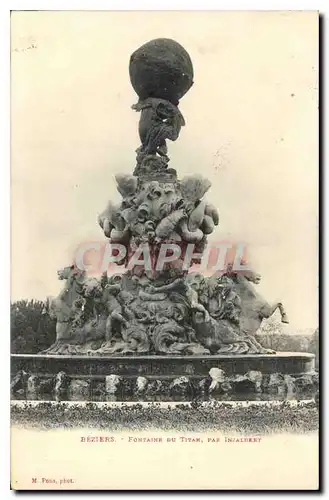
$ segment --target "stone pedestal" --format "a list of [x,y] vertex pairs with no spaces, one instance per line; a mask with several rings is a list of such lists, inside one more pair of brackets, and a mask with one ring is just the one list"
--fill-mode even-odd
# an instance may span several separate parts
[[228,375],[241,375],[249,371],[259,371],[264,374],[279,373],[286,375],[300,375],[314,372],[315,355],[308,353],[296,353],[282,352],[277,354],[232,356],[228,355],[188,356],[153,356],[149,355],[143,356],[103,356],[27,355],[20,355],[12,354],[11,359],[11,368],[13,376],[20,370],[30,373],[44,375],[55,375],[62,371],[71,376],[98,378],[113,375],[136,378],[141,376],[155,378],[167,378],[174,379],[180,376],[192,376],[201,378],[207,376],[212,368],[220,368]]
[[[307,353],[284,353],[271,355],[217,356],[99,356],[12,355],[11,371],[17,383],[12,388],[12,399],[20,398],[32,399],[26,385],[27,375],[33,376],[36,381],[35,388],[48,385],[47,398],[60,397],[61,401],[72,399],[70,387],[90,386],[88,400],[98,399],[105,400],[110,396],[123,401],[136,398],[150,400],[178,398],[193,399],[202,396],[220,398],[240,393],[253,394],[267,394],[274,398],[290,397],[295,393],[308,393],[317,392],[318,379],[314,369],[314,355]],[[22,378],[17,377],[21,372]]]

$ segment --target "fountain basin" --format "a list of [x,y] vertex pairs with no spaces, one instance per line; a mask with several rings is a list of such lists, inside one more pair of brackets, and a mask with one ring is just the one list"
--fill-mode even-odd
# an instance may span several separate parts
[[211,368],[218,368],[224,371],[226,375],[242,375],[249,371],[259,371],[263,374],[279,373],[292,376],[313,373],[315,366],[315,355],[310,353],[292,352],[279,352],[275,354],[235,356],[231,355],[185,356],[174,355],[170,356],[151,355],[137,356],[99,356],[11,354],[11,372],[13,377],[20,370],[41,375],[54,375],[61,371],[71,376],[103,378],[111,374],[128,377],[164,377],[174,379],[181,376],[207,377]]

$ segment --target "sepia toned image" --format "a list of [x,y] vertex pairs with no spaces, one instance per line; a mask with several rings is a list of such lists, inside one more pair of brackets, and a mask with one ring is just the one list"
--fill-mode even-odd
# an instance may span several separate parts
[[125,11],[12,11],[11,20],[11,488],[19,490],[317,490],[319,471],[318,165],[318,101],[319,17],[316,11]]

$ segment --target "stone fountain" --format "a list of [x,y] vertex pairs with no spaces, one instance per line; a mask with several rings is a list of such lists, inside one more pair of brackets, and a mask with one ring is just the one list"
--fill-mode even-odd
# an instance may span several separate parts
[[157,39],[144,44],[131,55],[129,67],[130,80],[139,100],[131,108],[140,114],[139,127],[140,145],[137,150],[136,164],[132,172],[115,176],[117,188],[123,200],[118,204],[110,202],[97,219],[114,262],[125,267],[125,272],[109,276],[106,271],[100,278],[90,277],[76,262],[58,272],[59,278],[64,281],[63,290],[57,298],[48,303],[48,310],[57,320],[57,340],[51,347],[38,355],[12,355],[13,391],[27,384],[37,390],[48,381],[56,394],[84,390],[90,395],[94,390],[108,394],[161,394],[190,393],[233,392],[240,386],[258,392],[291,390],[297,380],[304,380],[306,385],[314,382],[314,355],[305,353],[277,353],[262,346],[254,337],[263,319],[270,317],[278,308],[283,322],[289,322],[282,303],[270,304],[259,295],[254,287],[261,277],[251,270],[239,271],[229,262],[223,270],[208,277],[191,271],[192,264],[200,263],[207,247],[207,237],[220,224],[217,208],[205,198],[212,182],[200,175],[190,175],[180,178],[175,169],[170,167],[167,140],[176,141],[186,122],[179,108],[180,101],[193,85],[193,66],[189,55],[181,45],[171,39]]

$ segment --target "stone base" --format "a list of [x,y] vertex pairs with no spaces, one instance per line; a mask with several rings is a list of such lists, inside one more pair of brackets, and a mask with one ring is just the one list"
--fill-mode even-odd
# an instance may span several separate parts
[[75,356],[12,355],[12,382],[11,387],[13,399],[52,399],[90,401],[112,399],[126,401],[137,399],[142,400],[190,400],[211,397],[222,399],[243,393],[248,400],[252,394],[266,394],[281,398],[295,394],[315,394],[318,387],[318,376],[314,369],[314,355],[307,353],[281,353],[273,355],[217,356],[121,356],[111,357]]
[[299,353],[281,352],[281,353],[262,355],[218,355],[196,356],[156,356],[102,356],[36,355],[25,355],[11,354],[11,372],[13,377],[20,369],[32,374],[54,375],[63,370],[68,375],[82,377],[86,376],[100,378],[113,374],[128,377],[163,377],[174,379],[179,376],[190,376],[203,377],[207,376],[212,368],[222,369],[228,375],[243,374],[249,371],[259,371],[264,374],[279,373],[293,375],[311,373],[315,367],[315,355],[308,353]]

